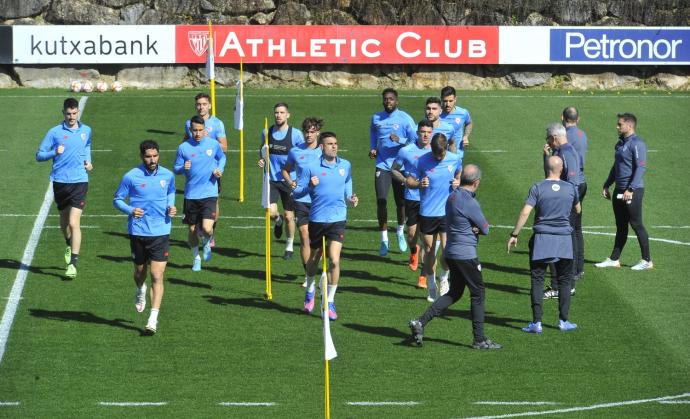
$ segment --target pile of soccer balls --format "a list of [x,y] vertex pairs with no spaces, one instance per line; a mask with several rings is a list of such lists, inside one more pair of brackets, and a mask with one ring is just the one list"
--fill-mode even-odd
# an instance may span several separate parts
[[[81,81],[77,80],[71,82],[70,89],[71,91],[76,93],[79,92],[86,92],[86,93],[94,91],[94,86],[92,82],[88,80]],[[118,81],[114,81],[111,86],[108,86],[108,83],[104,81],[98,81],[95,86],[95,91],[102,93],[110,90],[113,92],[120,92],[123,88],[122,84]]]

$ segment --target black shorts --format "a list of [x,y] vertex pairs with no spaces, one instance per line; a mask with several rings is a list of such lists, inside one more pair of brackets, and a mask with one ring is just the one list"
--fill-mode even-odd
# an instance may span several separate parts
[[341,222],[329,223],[309,222],[309,228],[310,248],[315,249],[322,247],[322,240],[324,236],[328,240],[332,240],[343,243],[346,221],[339,221]]
[[408,227],[417,225],[419,220],[420,201],[406,200],[405,201],[405,215],[407,219],[406,224]]
[[167,262],[169,255],[169,235],[157,236],[142,236],[130,235],[130,246],[133,262],[137,265],[142,265],[149,261],[162,262]]
[[298,201],[294,201],[295,220],[298,227],[304,226],[309,224],[310,204]]
[[294,201],[292,195],[292,191],[290,187],[283,182],[278,182],[270,181],[270,204],[277,204],[279,197],[282,203],[284,211],[294,211],[295,207]]
[[221,178],[217,178],[216,181],[218,189],[218,193],[220,196],[221,190],[222,192],[221,183]]
[[53,189],[54,197],[58,210],[62,211],[64,208],[71,207],[79,209],[83,209],[86,202],[85,202],[88,189],[88,182],[70,183],[53,182]]
[[195,225],[199,224],[204,219],[215,220],[216,216],[216,209],[217,197],[209,197],[211,198],[195,199],[184,199],[184,215],[183,222],[184,224]]
[[377,200],[386,200],[391,186],[393,187],[393,193],[395,202],[397,207],[402,207],[404,204],[404,185],[394,179],[391,172],[376,167],[375,174],[375,189]]
[[428,235],[432,235],[438,233],[446,233],[446,225],[445,216],[435,217],[428,217],[420,215],[419,220],[419,227],[422,234]]

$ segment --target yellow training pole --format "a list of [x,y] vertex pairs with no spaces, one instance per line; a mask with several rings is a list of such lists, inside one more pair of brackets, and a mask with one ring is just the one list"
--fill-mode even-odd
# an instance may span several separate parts
[[[207,54],[213,54],[213,59],[211,62],[214,67],[215,65],[215,52],[213,44],[213,39],[212,24],[209,18],[209,41]],[[215,89],[215,78],[212,78],[210,81],[211,101],[212,115],[216,117],[216,112]],[[212,71],[215,73],[215,70]]]
[[[270,189],[267,193],[269,197],[268,206],[265,211],[266,229],[265,233],[266,245],[266,287],[265,298],[270,301],[272,300],[271,271],[271,246],[270,223]],[[264,129],[265,137],[265,164],[266,176],[270,176],[269,152],[268,139],[268,131],[267,118],[265,118],[265,125]]]
[[[239,202],[242,203],[244,202],[244,133],[243,122],[240,131],[240,193]],[[240,100],[243,107],[243,63],[241,58],[240,60]]]
[[[325,235],[322,239],[322,246],[323,250],[322,254],[323,264],[323,278],[321,288],[322,295],[327,296],[323,300],[322,314],[325,319],[328,314],[327,289],[327,276],[326,259],[327,259]],[[329,374],[329,360],[325,356],[325,418],[330,419],[330,397]],[[328,319],[323,321],[329,321]]]

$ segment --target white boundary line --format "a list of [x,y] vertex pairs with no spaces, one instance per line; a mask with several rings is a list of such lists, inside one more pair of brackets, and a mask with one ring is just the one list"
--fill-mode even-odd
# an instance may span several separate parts
[[415,406],[420,404],[420,402],[412,401],[383,401],[379,402],[367,401],[360,401],[358,402],[347,402],[346,405],[359,406]]
[[20,404],[20,402],[0,402],[0,407],[11,406],[19,406]]
[[102,401],[98,403],[100,406],[113,407],[132,407],[153,406],[164,406],[168,404],[168,402],[110,402]]
[[533,402],[529,401],[479,401],[472,403],[478,405],[556,405],[561,404],[557,402],[537,401]]
[[577,412],[623,406],[640,404],[654,402],[658,402],[688,397],[690,393],[685,393],[680,395],[669,396],[647,399],[633,400],[627,401],[606,403],[560,409],[555,409],[536,412],[525,412],[488,416],[470,417],[464,419],[495,419],[528,416],[546,415],[564,413]]
[[218,405],[223,406],[230,407],[234,406],[247,407],[266,407],[275,406],[278,404],[274,402],[219,402]]
[[690,400],[666,400],[662,401],[660,401],[657,403],[664,404],[690,404]]

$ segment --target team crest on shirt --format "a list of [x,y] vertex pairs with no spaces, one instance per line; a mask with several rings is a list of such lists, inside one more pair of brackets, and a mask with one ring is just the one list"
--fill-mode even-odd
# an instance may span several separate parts
[[452,173],[454,169],[454,165],[451,165],[447,166],[448,171]]
[[455,123],[459,125],[462,121],[463,120],[459,117],[456,117],[455,119]]
[[208,157],[212,156],[213,152],[212,149],[207,149],[206,152],[207,156],[210,156]]
[[87,138],[87,134],[85,133],[81,133],[81,139],[85,141]]
[[560,189],[560,185],[556,183],[554,183],[551,188],[554,192],[558,192]]
[[393,124],[392,127],[394,130],[398,130],[400,126],[398,125],[400,124]]
[[207,127],[206,126],[206,130],[209,134],[213,131],[213,127],[209,127],[211,126]]
[[341,169],[343,168],[339,169],[339,173],[341,177],[344,176],[345,176],[345,169]]
[[161,188],[165,188],[167,183],[166,180],[160,180],[160,183],[159,181]]

